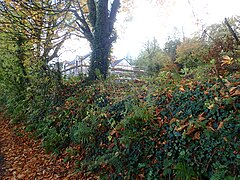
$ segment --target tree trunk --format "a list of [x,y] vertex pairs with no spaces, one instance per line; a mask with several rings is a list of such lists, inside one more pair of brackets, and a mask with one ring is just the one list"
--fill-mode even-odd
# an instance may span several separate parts
[[[116,20],[116,15],[118,10],[120,6],[120,0],[114,0],[111,5],[111,7],[109,10],[109,0],[87,0],[88,13],[87,16],[83,8],[83,4],[77,3],[79,4],[71,4],[76,8],[68,9],[72,12],[76,19],[75,21],[78,29],[81,34],[89,41],[91,48],[92,52],[90,60],[89,75],[89,80],[95,80],[100,77],[104,79],[107,77],[109,65],[109,59],[112,43],[117,39],[116,34],[114,31],[114,24]],[[75,10],[79,8],[79,11]]]
[[98,76],[101,75],[105,79],[107,75],[108,68],[109,62],[108,58],[110,49],[110,46],[108,40],[109,36],[108,15],[108,0],[100,0],[98,3],[97,19],[96,20],[93,43],[91,45],[92,51],[90,67],[89,72],[89,78],[93,80],[99,78]]
[[[92,49],[91,60],[89,71],[89,77],[92,81],[93,80],[101,78],[106,79],[108,73],[109,61],[109,54],[111,46],[106,42],[103,42],[104,40],[101,41],[96,43],[92,45]],[[95,40],[98,41],[100,40]]]
[[92,52],[90,61],[89,76],[90,79],[93,80],[100,78],[106,79],[108,72],[109,65],[110,61],[109,59],[111,48],[113,42],[116,38],[116,36],[113,31],[113,25],[115,21],[117,10],[118,9],[120,5],[120,1],[118,0],[114,0],[113,4],[112,5],[110,15],[108,5],[109,4],[108,0],[99,0],[97,6],[96,22],[93,24],[95,25],[93,35],[93,40],[92,42],[90,41]]
[[18,60],[18,64],[21,70],[22,74],[22,76],[20,76],[20,83],[23,89],[24,88],[25,88],[30,81],[29,80],[26,69],[24,66],[25,54],[25,50],[24,48],[26,39],[23,38],[22,35],[18,34],[16,36],[17,40],[16,38],[16,43],[17,47],[16,54]]

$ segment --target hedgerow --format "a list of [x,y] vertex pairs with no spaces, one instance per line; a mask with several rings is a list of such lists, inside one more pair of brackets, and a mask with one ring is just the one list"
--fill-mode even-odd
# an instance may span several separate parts
[[[77,170],[87,173],[92,173],[101,178],[114,179],[231,179],[239,178],[240,157],[239,152],[240,145],[239,140],[239,117],[240,101],[239,96],[240,74],[236,73],[224,76],[214,76],[207,78],[188,79],[167,73],[163,73],[158,77],[145,80],[133,80],[125,82],[116,82],[111,79],[104,81],[88,82],[84,80],[73,81],[69,80],[60,85],[54,79],[48,78],[41,79],[21,94],[11,101],[9,97],[1,100],[7,104],[9,114],[12,114],[16,122],[20,120],[25,122],[27,131],[32,131],[34,136],[42,139],[42,144],[46,151],[58,154],[66,150],[67,155],[65,161],[75,161]],[[81,147],[74,151],[72,156],[70,147]],[[41,91],[36,87],[42,87]]]
[[240,107],[239,92],[239,73],[224,79],[212,78],[203,81],[189,80],[184,79],[180,82],[174,79],[168,78],[164,83],[169,85],[163,86],[164,82],[157,79],[151,81],[133,81],[118,83],[111,81],[99,82],[89,85],[82,83],[72,84],[56,92],[55,98],[61,99],[61,103],[56,106],[51,106],[48,115],[41,120],[29,124],[28,130],[34,129],[35,135],[43,139],[43,145],[47,151],[58,153],[71,144],[81,145],[78,155],[83,155],[80,160],[76,160],[76,168],[82,171],[94,173],[102,178],[119,179],[134,179],[138,178],[155,179],[191,179],[195,178],[200,179],[208,178],[217,179],[233,179],[239,177],[239,163],[240,159],[239,152],[239,111]]

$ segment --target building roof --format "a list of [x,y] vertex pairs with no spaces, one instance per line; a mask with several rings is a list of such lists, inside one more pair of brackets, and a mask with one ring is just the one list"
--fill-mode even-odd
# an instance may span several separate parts
[[124,60],[128,62],[129,64],[130,65],[131,65],[128,61],[127,59],[123,58],[124,59],[115,60],[115,61],[111,63],[111,67],[114,67]]

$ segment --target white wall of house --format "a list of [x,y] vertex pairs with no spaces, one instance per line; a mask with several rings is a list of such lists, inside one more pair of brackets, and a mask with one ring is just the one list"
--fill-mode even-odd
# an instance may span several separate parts
[[63,74],[69,76],[76,76],[80,74],[87,74],[88,72],[88,68],[90,64],[90,60],[89,56],[84,59],[82,58],[84,57],[80,57],[78,56],[72,61],[65,61],[64,63],[63,70]]

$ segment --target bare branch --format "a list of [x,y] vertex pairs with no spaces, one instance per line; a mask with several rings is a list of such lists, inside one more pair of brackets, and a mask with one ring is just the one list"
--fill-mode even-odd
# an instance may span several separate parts
[[[91,43],[93,40],[93,35],[85,19],[86,18],[81,17],[77,12],[76,10],[71,10],[71,11],[74,15],[76,18],[76,22],[79,27],[83,32],[84,36],[86,36],[86,37]],[[81,23],[81,24],[77,21],[78,19]]]
[[227,19],[226,17],[225,19],[225,23],[227,26],[232,35],[235,39],[236,40],[238,45],[240,45],[240,42],[238,37],[237,36],[237,35],[232,28]]

